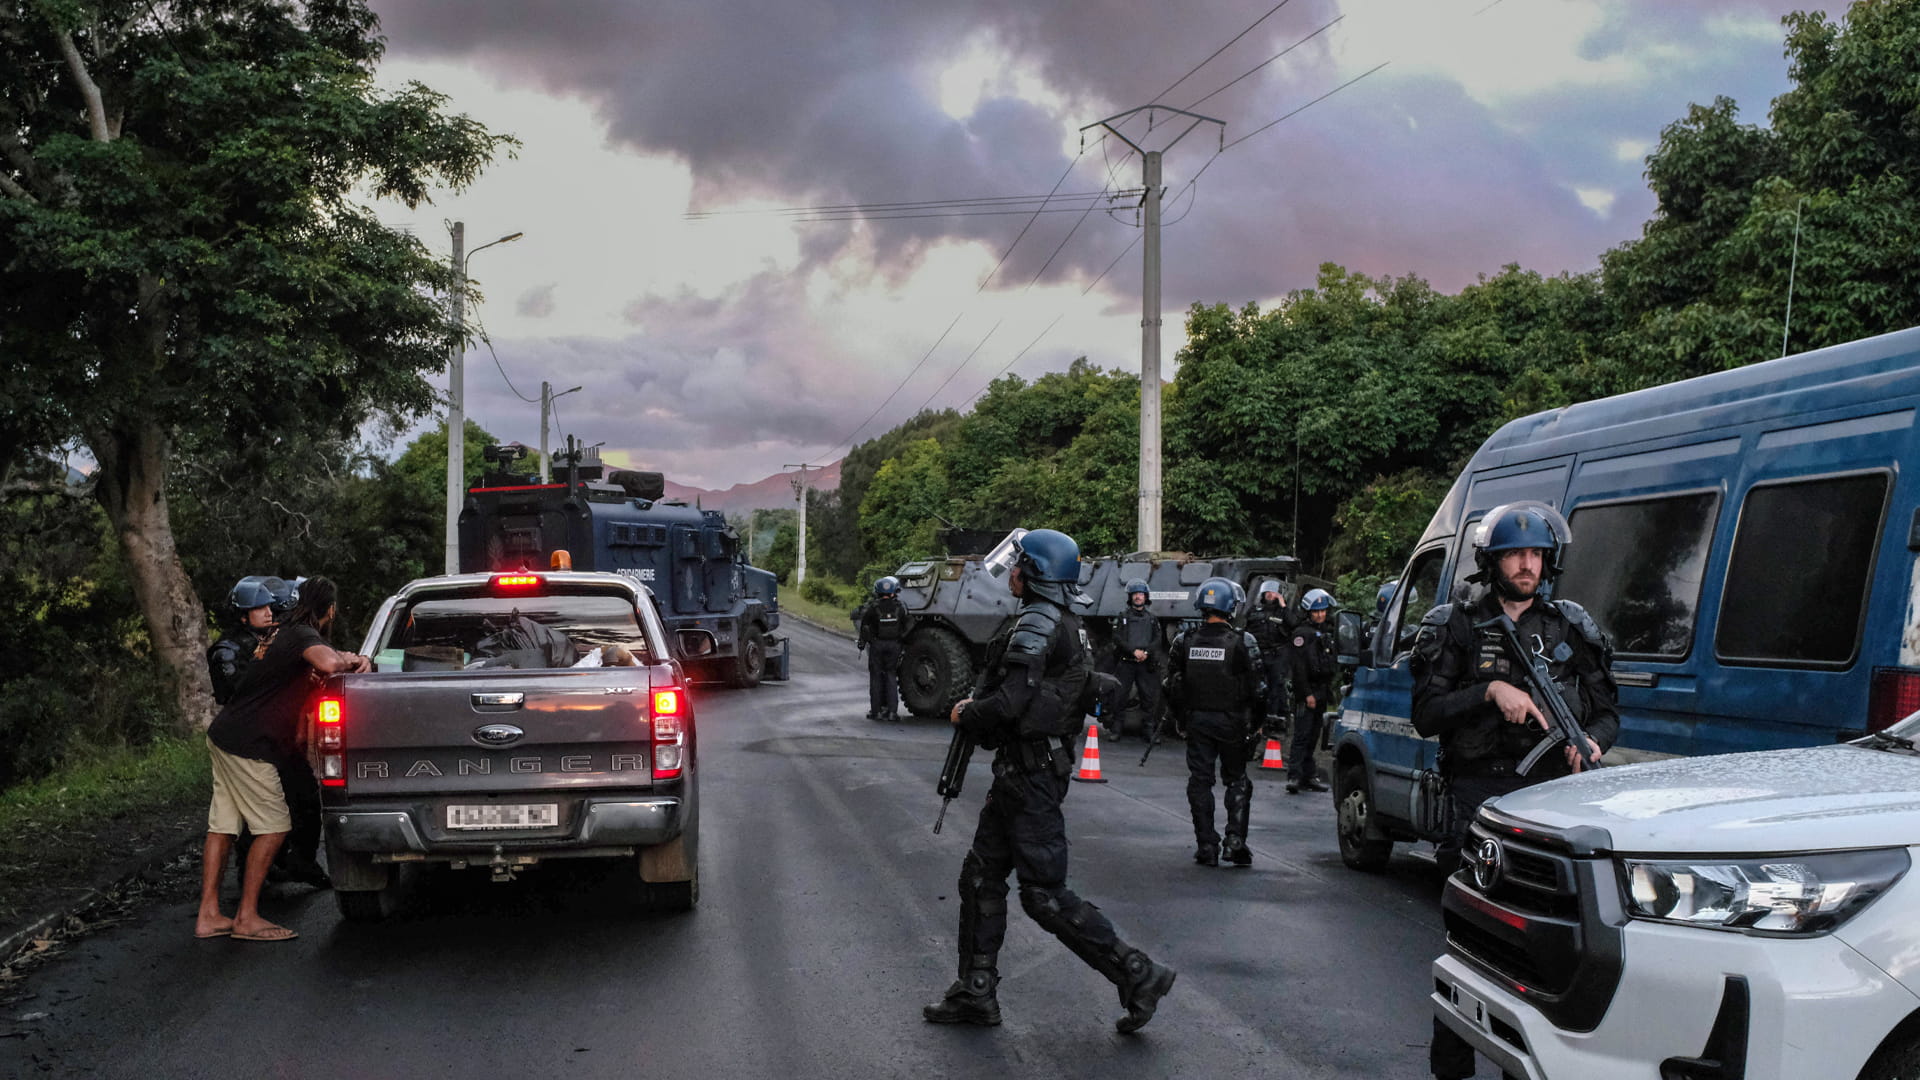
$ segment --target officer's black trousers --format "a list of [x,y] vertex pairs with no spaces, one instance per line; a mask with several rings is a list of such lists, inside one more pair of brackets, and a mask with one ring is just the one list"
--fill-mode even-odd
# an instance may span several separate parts
[[1273,655],[1262,656],[1267,683],[1267,709],[1268,723],[1271,730],[1278,730],[1278,726],[1288,715],[1288,704],[1290,700],[1290,689],[1289,684],[1291,669],[1290,659],[1284,652]]
[[1008,874],[1016,876],[1025,911],[1084,961],[1117,983],[1121,980],[1118,957],[1125,949],[1108,919],[1094,906],[1067,889],[1068,845],[1061,805],[1070,783],[1067,778],[1051,770],[1021,771],[996,760],[993,780],[960,878],[959,970],[963,978],[970,969],[993,968],[1007,928]]
[[1294,711],[1291,743],[1287,757],[1289,781],[1303,785],[1317,779],[1318,771],[1315,756],[1324,720],[1326,702],[1316,695],[1316,706],[1309,707],[1302,701]]
[[[1456,776],[1449,777],[1449,797],[1452,804],[1453,828],[1451,837],[1436,846],[1436,863],[1443,872],[1450,875],[1457,869],[1469,827],[1480,806],[1493,797],[1522,789],[1536,782],[1520,776]],[[1446,1080],[1461,1080],[1475,1075],[1475,1055],[1472,1047],[1435,1017],[1430,1048],[1430,1071],[1434,1077]]]
[[318,784],[310,764],[304,754],[298,754],[276,765],[290,813],[292,825],[282,850],[290,869],[310,864],[315,861],[321,834],[321,808]]
[[870,681],[870,711],[884,718],[890,718],[897,714],[899,699],[898,670],[902,652],[901,642],[875,640],[870,642],[867,651]]
[[1216,767],[1224,787],[1227,813],[1226,835],[1244,841],[1247,833],[1252,785],[1246,774],[1247,744],[1243,734],[1244,726],[1228,717],[1215,714],[1196,713],[1189,719],[1186,746],[1186,759],[1189,771],[1187,793],[1197,844],[1204,848],[1217,848],[1221,839],[1214,826],[1214,803],[1212,789]]
[[1120,683],[1116,696],[1116,729],[1119,715],[1130,695],[1137,688],[1147,734],[1150,738],[1156,722],[1161,693],[1161,679],[1159,671],[1152,662],[1138,662],[1122,659],[1115,665],[1112,673]]

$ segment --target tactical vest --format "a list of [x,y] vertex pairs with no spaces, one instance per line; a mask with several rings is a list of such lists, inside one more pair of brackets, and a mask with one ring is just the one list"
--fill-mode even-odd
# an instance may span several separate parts
[[1308,679],[1315,684],[1326,683],[1338,671],[1333,640],[1334,625],[1331,617],[1326,623],[1316,624],[1308,617],[1295,627],[1289,640],[1292,647],[1301,657]]
[[898,641],[904,636],[906,615],[904,605],[896,599],[882,599],[875,602],[873,609],[875,616],[874,640],[889,642]]
[[1130,608],[1117,619],[1115,637],[1118,644],[1127,650],[1142,650],[1151,653],[1156,651],[1160,643],[1161,628],[1158,618],[1149,612],[1136,613]]
[[1006,656],[1013,637],[1027,626],[1029,613],[1054,619],[1040,654],[1039,686],[1027,711],[1019,720],[1019,735],[1049,737],[1079,734],[1080,721],[1089,709],[1093,684],[1086,637],[1078,615],[1043,602],[1028,604],[989,644],[983,681],[976,691],[976,696],[1012,676],[1015,670],[1029,665],[1007,665]]
[[1226,623],[1206,623],[1194,630],[1188,638],[1185,650],[1183,682],[1188,709],[1197,712],[1215,712],[1238,716],[1248,708],[1247,674],[1250,663],[1242,633]]
[[1252,634],[1265,655],[1271,650],[1278,650],[1289,644],[1290,638],[1287,622],[1288,609],[1276,606],[1272,608],[1261,605],[1250,614],[1246,622],[1246,631]]
[[[1544,602],[1539,602],[1518,621],[1520,644],[1534,656],[1546,659],[1548,673],[1575,717],[1584,724],[1586,709],[1573,659],[1575,646],[1570,639],[1577,632],[1563,616]],[[1447,752],[1457,765],[1480,761],[1501,761],[1522,759],[1546,734],[1536,723],[1516,724],[1506,722],[1489,701],[1472,723],[1456,730],[1447,742]],[[1488,616],[1476,608],[1455,610],[1455,622],[1464,622],[1471,637],[1472,658],[1461,686],[1503,681],[1523,690],[1527,689],[1524,673],[1518,670],[1496,629],[1477,625]],[[1547,706],[1535,696],[1535,704],[1545,715]]]
[[254,659],[260,639],[250,628],[241,628],[228,633],[210,647],[207,656],[215,702],[223,705],[231,700],[243,675]]

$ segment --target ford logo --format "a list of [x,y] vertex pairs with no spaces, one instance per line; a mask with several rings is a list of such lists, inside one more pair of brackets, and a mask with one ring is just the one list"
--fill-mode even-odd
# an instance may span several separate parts
[[486,724],[474,730],[473,737],[479,743],[491,746],[506,746],[518,741],[526,735],[522,728],[508,724]]
[[1504,869],[1504,849],[1497,839],[1489,838],[1482,841],[1475,850],[1469,864],[1472,878],[1479,891],[1490,892],[1501,882]]

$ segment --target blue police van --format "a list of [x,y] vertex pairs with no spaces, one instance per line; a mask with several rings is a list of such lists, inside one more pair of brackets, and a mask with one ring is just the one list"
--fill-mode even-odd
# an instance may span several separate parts
[[1384,867],[1395,843],[1438,839],[1446,813],[1437,767],[1438,740],[1421,738],[1411,727],[1411,647],[1422,616],[1440,601],[1470,599],[1471,529],[1489,509],[1520,499],[1541,500],[1565,513],[1573,534],[1553,596],[1584,604],[1614,641],[1622,731],[1609,762],[1811,745],[1860,736],[1920,709],[1920,560],[1920,476],[1904,477],[1905,466],[1920,465],[1920,327],[1525,417],[1503,426],[1478,450],[1439,507],[1412,554],[1391,602],[1367,635],[1354,614],[1343,619],[1343,651],[1356,670],[1332,734],[1339,845],[1345,863],[1361,870]]

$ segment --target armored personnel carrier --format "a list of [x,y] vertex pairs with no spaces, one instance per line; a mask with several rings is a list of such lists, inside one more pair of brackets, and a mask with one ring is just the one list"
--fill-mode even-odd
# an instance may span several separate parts
[[[1005,585],[1015,531],[987,555],[951,555],[945,559],[909,562],[894,572],[902,584],[900,599],[914,619],[901,656],[900,690],[907,707],[918,716],[942,716],[971,689],[980,672],[988,642],[1020,605]],[[1181,624],[1200,619],[1192,598],[1201,582],[1216,575],[1237,582],[1251,598],[1260,580],[1278,578],[1290,603],[1306,588],[1324,583],[1303,579],[1297,559],[1287,556],[1206,558],[1178,552],[1161,552],[1083,560],[1079,587],[1087,598],[1073,609],[1082,616],[1096,658],[1107,657],[1111,624],[1127,605],[1126,582],[1141,578],[1149,583],[1149,609],[1161,620],[1169,638]]]

